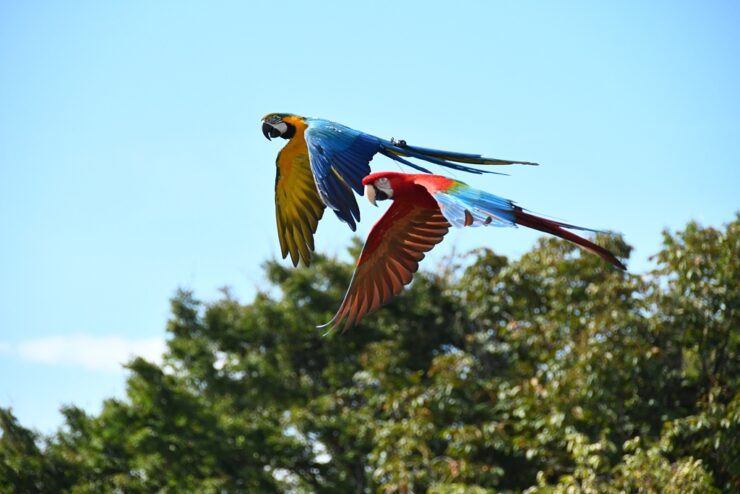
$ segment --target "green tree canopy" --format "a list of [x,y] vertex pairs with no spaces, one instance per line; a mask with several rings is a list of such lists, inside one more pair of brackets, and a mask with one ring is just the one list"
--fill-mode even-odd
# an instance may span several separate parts
[[[293,269],[273,260],[264,266],[269,285],[248,304],[241,304],[226,291],[221,299],[205,304],[184,290],[173,297],[167,354],[161,367],[140,359],[130,362],[126,398],[106,401],[100,414],[94,417],[75,407],[64,408],[65,425],[54,435],[42,438],[21,426],[9,410],[0,410],[0,492],[137,493],[235,493],[239,492],[350,493],[588,493],[592,492],[691,493],[732,492],[740,488],[739,308],[740,304],[740,216],[721,230],[690,224],[682,232],[666,233],[655,271],[643,275],[623,273],[561,241],[547,238],[518,260],[510,260],[486,249],[451,259],[440,270],[420,273],[404,294],[348,332],[325,335],[313,327],[330,319],[349,281],[352,265],[318,255],[312,269]],[[601,239],[626,258],[631,248],[618,238]]]

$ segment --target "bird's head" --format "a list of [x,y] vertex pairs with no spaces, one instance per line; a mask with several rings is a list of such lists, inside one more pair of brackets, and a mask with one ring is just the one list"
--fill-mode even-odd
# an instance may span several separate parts
[[362,182],[365,187],[365,192],[370,203],[377,207],[376,201],[380,201],[394,198],[394,192],[402,182],[402,174],[395,172],[377,172],[370,174],[363,178]]
[[298,121],[303,122],[303,118],[295,115],[284,113],[270,113],[262,118],[262,131],[265,137],[269,140],[273,138],[281,137],[285,139],[289,139],[295,135],[296,129],[296,124]]

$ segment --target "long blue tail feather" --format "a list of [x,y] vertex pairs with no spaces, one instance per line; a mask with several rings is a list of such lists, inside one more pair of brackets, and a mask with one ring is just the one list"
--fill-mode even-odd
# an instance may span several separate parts
[[408,145],[404,145],[401,149],[410,149],[420,154],[445,160],[473,164],[478,164],[507,165],[518,164],[534,166],[538,166],[540,164],[533,162],[508,160],[485,157],[479,154],[465,153],[447,151]]
[[[419,152],[408,146],[398,146],[390,141],[381,140],[380,152],[384,155],[395,159],[399,155],[415,158],[448,168],[475,174],[488,174],[507,175],[509,174],[479,169],[462,165]],[[396,155],[395,157],[390,155]]]
[[422,172],[431,174],[432,172],[425,168],[415,164],[393,153],[389,152],[382,148],[381,149],[381,154],[390,158],[391,159],[418,170]]

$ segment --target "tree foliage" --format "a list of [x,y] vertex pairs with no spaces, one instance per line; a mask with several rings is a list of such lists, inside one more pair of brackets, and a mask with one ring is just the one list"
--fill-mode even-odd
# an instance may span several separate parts
[[[324,335],[313,327],[330,319],[348,283],[353,266],[320,256],[310,269],[292,269],[273,261],[264,266],[269,287],[249,304],[240,304],[227,292],[216,302],[203,303],[184,290],[173,298],[168,349],[161,367],[140,359],[130,362],[126,399],[106,401],[100,414],[94,417],[75,407],[64,408],[65,424],[56,434],[43,438],[19,425],[9,410],[0,410],[0,492],[137,493],[161,492],[430,493],[696,493],[730,492],[740,488],[740,414],[738,332],[740,217],[721,230],[690,224],[681,232],[665,234],[663,249],[655,256],[658,268],[647,275],[625,274],[557,239],[541,240],[534,249],[514,262],[485,249],[452,260],[437,272],[423,272],[399,298],[346,333]],[[601,239],[626,258],[630,249],[621,239]]]

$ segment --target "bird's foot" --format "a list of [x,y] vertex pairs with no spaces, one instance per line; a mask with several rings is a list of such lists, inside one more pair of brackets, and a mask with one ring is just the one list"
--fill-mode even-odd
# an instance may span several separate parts
[[391,143],[396,146],[399,147],[404,148],[402,147],[407,147],[407,145],[406,141],[402,139],[398,139],[398,140],[392,137],[391,139]]

